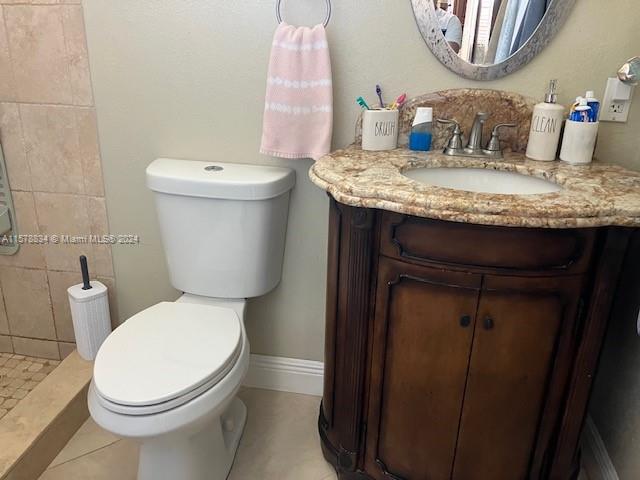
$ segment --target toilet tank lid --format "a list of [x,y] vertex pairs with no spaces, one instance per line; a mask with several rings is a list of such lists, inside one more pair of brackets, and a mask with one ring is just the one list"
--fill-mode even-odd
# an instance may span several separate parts
[[153,191],[177,195],[234,200],[262,200],[276,197],[292,189],[295,183],[295,172],[290,168],[255,165],[158,158],[146,168],[147,186]]

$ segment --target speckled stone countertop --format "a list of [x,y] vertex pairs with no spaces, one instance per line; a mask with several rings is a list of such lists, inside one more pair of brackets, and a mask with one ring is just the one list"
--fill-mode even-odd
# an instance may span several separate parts
[[[310,170],[309,175],[313,183],[330,193],[338,202],[352,206],[380,209],[422,217],[477,224],[539,228],[573,228],[607,226],[640,226],[640,174],[618,166],[596,162],[585,166],[572,166],[563,162],[539,162],[528,160],[521,154],[507,154],[503,160],[490,160],[462,157],[450,157],[438,152],[421,153],[404,149],[382,152],[363,152],[358,145],[336,151],[318,160]],[[402,176],[403,171],[421,167],[471,167],[513,171],[550,180],[564,187],[560,192],[534,195],[512,195],[477,193],[426,185]]]

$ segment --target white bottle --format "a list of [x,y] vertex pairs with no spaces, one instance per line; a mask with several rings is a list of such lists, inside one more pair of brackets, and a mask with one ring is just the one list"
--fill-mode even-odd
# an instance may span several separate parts
[[543,103],[539,103],[534,107],[526,154],[528,158],[540,161],[552,161],[556,160],[561,131],[565,115],[565,108],[561,105],[557,105],[557,80],[551,80],[548,92]]

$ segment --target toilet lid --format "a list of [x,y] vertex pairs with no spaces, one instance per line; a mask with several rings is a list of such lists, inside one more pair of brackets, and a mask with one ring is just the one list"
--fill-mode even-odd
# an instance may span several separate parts
[[127,406],[148,406],[170,401],[185,395],[212,381],[236,362],[241,346],[242,329],[237,314],[229,308],[187,303],[161,302],[133,316],[109,335],[100,348],[94,363],[94,385],[98,394],[108,401]]

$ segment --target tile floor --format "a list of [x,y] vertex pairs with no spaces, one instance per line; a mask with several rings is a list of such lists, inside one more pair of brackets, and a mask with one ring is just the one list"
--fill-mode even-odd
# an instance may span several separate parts
[[21,400],[32,390],[52,371],[59,365],[59,361],[38,358],[8,353],[0,353],[0,418],[4,417]]
[[[323,460],[317,431],[316,420],[320,401],[319,397],[247,388],[243,388],[239,395],[248,407],[249,417],[229,480],[335,480],[336,476],[331,466]],[[42,475],[39,480],[135,480],[137,468],[137,446],[131,441],[121,440],[104,431],[89,418]]]
[[[244,388],[238,393],[249,409],[248,420],[229,480],[337,480],[333,469],[323,458],[317,433],[316,420],[320,401],[319,397],[248,388]],[[136,480],[138,447],[131,441],[121,440],[100,428],[89,418],[68,443],[38,480]],[[586,472],[582,471],[579,480],[589,480]]]

